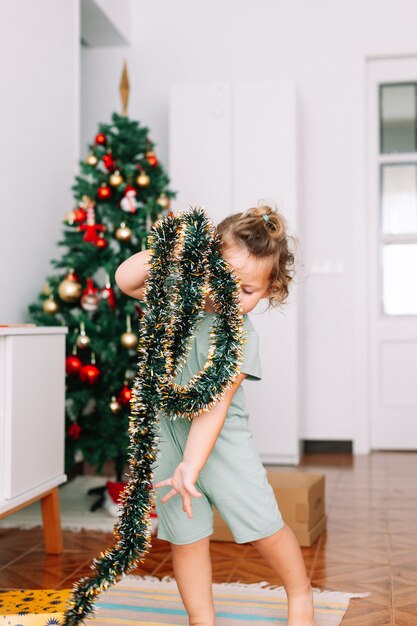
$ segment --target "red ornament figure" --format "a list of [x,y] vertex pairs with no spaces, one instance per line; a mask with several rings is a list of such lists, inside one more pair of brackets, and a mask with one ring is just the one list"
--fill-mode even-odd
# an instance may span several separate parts
[[102,133],[100,133],[96,135],[95,140],[96,144],[101,145],[106,145],[107,141],[107,140],[106,136]]
[[110,198],[112,194],[111,188],[109,187],[104,183],[99,187],[99,188],[97,192],[97,196],[100,200],[104,200]]
[[68,436],[72,439],[77,441],[80,437],[81,432],[81,428],[77,422],[74,422],[68,429]]
[[102,160],[105,166],[108,171],[113,171],[115,167],[115,163],[112,155],[110,151],[108,153],[103,155]]
[[103,299],[107,299],[108,304],[111,309],[115,309],[116,307],[116,300],[115,293],[112,287],[111,288],[110,278],[108,274],[106,276],[106,280],[105,287],[102,288],[101,293],[101,298]]
[[98,235],[98,231],[105,231],[105,226],[95,223],[95,219],[94,202],[90,199],[87,206],[87,223],[79,226],[78,229],[80,231],[85,231],[83,239],[84,241],[96,244],[99,238]]
[[124,198],[120,201],[120,205],[122,209],[126,212],[135,213],[137,209],[138,203],[136,199],[137,191],[133,186],[127,185],[124,191]]
[[92,352],[91,364],[87,364],[82,366],[80,372],[80,380],[87,383],[91,385],[97,383],[99,377],[101,373],[99,369],[95,364],[95,356]]
[[127,381],[124,381],[124,386],[122,390],[120,392],[118,398],[119,403],[124,404],[124,405],[128,404],[132,397],[132,391],[128,386]]

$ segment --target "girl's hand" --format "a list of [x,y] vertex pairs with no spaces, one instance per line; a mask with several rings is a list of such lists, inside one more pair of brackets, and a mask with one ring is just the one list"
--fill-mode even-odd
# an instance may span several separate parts
[[203,494],[196,489],[195,484],[198,478],[199,472],[197,468],[188,462],[182,461],[176,468],[173,474],[170,478],[161,481],[154,485],[155,488],[172,485],[172,489],[160,500],[164,503],[176,494],[181,494],[183,505],[183,511],[187,513],[188,516],[191,520],[192,516],[191,496],[200,498]]

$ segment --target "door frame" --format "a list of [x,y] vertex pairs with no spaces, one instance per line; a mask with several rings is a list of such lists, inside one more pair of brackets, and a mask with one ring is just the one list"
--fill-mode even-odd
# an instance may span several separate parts
[[363,56],[359,75],[357,97],[354,105],[355,119],[354,129],[357,139],[354,155],[353,213],[354,217],[353,256],[352,269],[354,302],[353,311],[353,333],[354,337],[353,364],[353,454],[369,454],[371,450],[371,427],[372,411],[371,368],[372,362],[371,302],[374,292],[372,286],[372,273],[374,265],[371,256],[376,253],[378,231],[375,226],[375,188],[377,183],[370,178],[375,165],[371,142],[374,137],[372,125],[375,121],[376,112],[371,110],[374,100],[371,96],[371,63],[380,62],[390,62],[417,58],[417,51],[401,54],[371,54]]

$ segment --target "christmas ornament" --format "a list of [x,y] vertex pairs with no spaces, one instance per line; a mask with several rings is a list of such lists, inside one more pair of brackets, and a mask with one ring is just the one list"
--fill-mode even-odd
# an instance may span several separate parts
[[112,193],[111,188],[106,185],[106,183],[102,183],[97,192],[97,198],[101,200],[105,200],[111,197]]
[[71,375],[79,374],[82,365],[81,361],[77,355],[77,349],[75,344],[73,347],[72,354],[66,358],[66,374]]
[[71,227],[74,224],[75,220],[75,214],[74,210],[70,210],[65,214],[64,221],[68,223]]
[[80,349],[84,349],[88,347],[90,345],[91,341],[90,337],[86,334],[85,328],[85,324],[82,320],[80,323],[80,332],[77,338],[76,342],[76,346],[80,348]]
[[153,151],[149,151],[147,152],[146,153],[146,158],[149,163],[152,167],[155,167],[157,164],[158,166],[158,160],[156,156]]
[[91,385],[96,384],[101,373],[99,369],[95,364],[96,363],[95,359],[95,355],[96,354],[92,353],[91,360],[91,364],[87,364],[82,366],[80,370],[79,376],[81,381],[87,383]]
[[91,312],[96,311],[99,303],[98,288],[94,286],[93,280],[91,278],[87,278],[87,286],[84,290],[80,300],[81,306],[84,310]]
[[53,295],[51,295],[45,300],[44,301],[42,307],[44,312],[49,314],[51,315],[56,314],[59,310],[59,306],[58,302],[54,299]]
[[109,171],[113,171],[115,167],[115,163],[111,152],[110,150],[108,153],[103,155],[102,158],[105,168]]
[[117,187],[121,184],[122,184],[124,180],[122,176],[118,170],[116,170],[109,178],[109,182],[112,187]]
[[122,390],[120,392],[117,399],[118,402],[123,405],[128,404],[132,398],[132,391],[129,387],[127,381],[124,381],[124,386]]
[[108,274],[106,274],[106,279],[105,286],[101,291],[101,296],[102,300],[107,299],[108,304],[111,309],[115,309],[116,307],[116,300],[115,293],[112,287],[111,286],[110,278]]
[[131,324],[131,320],[129,315],[127,315],[126,320],[126,324],[127,330],[121,335],[120,340],[121,345],[126,349],[133,349],[137,346],[138,342],[138,336],[132,332]]
[[[191,418],[212,407],[233,383],[242,363],[243,331],[243,320],[239,297],[240,282],[220,253],[220,241],[203,209],[197,207],[189,211],[159,220],[154,226],[148,237],[148,247],[151,251],[149,275],[145,290],[146,314],[139,321],[138,368],[132,391],[129,431],[130,438],[129,457],[130,461],[129,480],[122,494],[120,517],[114,528],[114,544],[93,560],[91,577],[81,578],[74,586],[74,591],[64,618],[64,626],[77,626],[93,610],[96,596],[143,560],[150,547],[150,515],[154,501],[152,468],[157,458],[158,427],[157,422],[159,409],[168,418]],[[174,384],[175,376],[187,357],[189,340],[198,322],[204,315],[204,305],[207,294],[212,298],[217,314],[213,322],[207,361],[203,368],[185,386]]]
[[109,407],[111,411],[115,414],[117,414],[121,409],[122,408],[120,403],[117,401],[115,396],[112,396],[111,401],[109,404]]
[[129,185],[127,185],[124,192],[124,198],[120,201],[120,205],[122,209],[126,212],[135,213],[137,209],[138,205],[136,198],[137,192],[135,188]]
[[43,294],[48,296],[51,295],[51,289],[48,281],[47,280],[44,284],[42,292]]
[[68,436],[72,439],[77,441],[80,437],[81,432],[81,428],[77,422],[74,422],[68,429]]
[[136,179],[137,184],[142,187],[146,187],[150,185],[151,179],[147,173],[143,170],[142,170]]
[[85,200],[87,207],[86,215],[87,213],[87,223],[82,225],[78,226],[78,230],[84,232],[83,240],[90,243],[97,245],[98,239],[99,239],[98,232],[102,232],[107,228],[101,224],[96,224],[95,220],[95,216],[94,201],[89,198]]
[[123,221],[118,228],[115,233],[115,237],[120,241],[126,242],[131,240],[132,234],[132,232],[130,228],[126,226],[126,225]]
[[170,204],[170,200],[168,196],[165,193],[161,193],[157,200],[157,204],[163,209],[165,210],[169,208]]
[[102,249],[106,248],[108,244],[106,239],[101,235],[99,235],[96,243],[96,247],[100,249]]
[[74,216],[74,220],[76,223],[80,223],[84,222],[87,218],[87,211],[83,208],[79,208],[73,210]]
[[100,133],[96,135],[95,140],[96,144],[101,145],[106,145],[107,141],[107,140],[106,136],[102,133]]
[[59,284],[58,289],[58,294],[61,300],[71,303],[79,299],[82,291],[82,285],[77,281],[73,270],[70,270],[65,279]]
[[98,162],[98,158],[95,156],[96,155],[92,153],[88,155],[85,162],[89,165],[92,166],[96,166]]

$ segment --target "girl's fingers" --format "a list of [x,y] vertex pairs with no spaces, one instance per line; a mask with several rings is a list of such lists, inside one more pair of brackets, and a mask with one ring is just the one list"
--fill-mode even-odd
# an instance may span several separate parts
[[164,503],[173,496],[177,494],[179,492],[174,488],[172,488],[161,500],[162,503]]
[[192,509],[190,495],[186,492],[185,492],[182,497],[183,497],[183,509],[187,514],[190,519],[192,518]]
[[158,488],[164,486],[171,485],[172,483],[172,477],[169,478],[159,482],[154,485],[154,488]]

